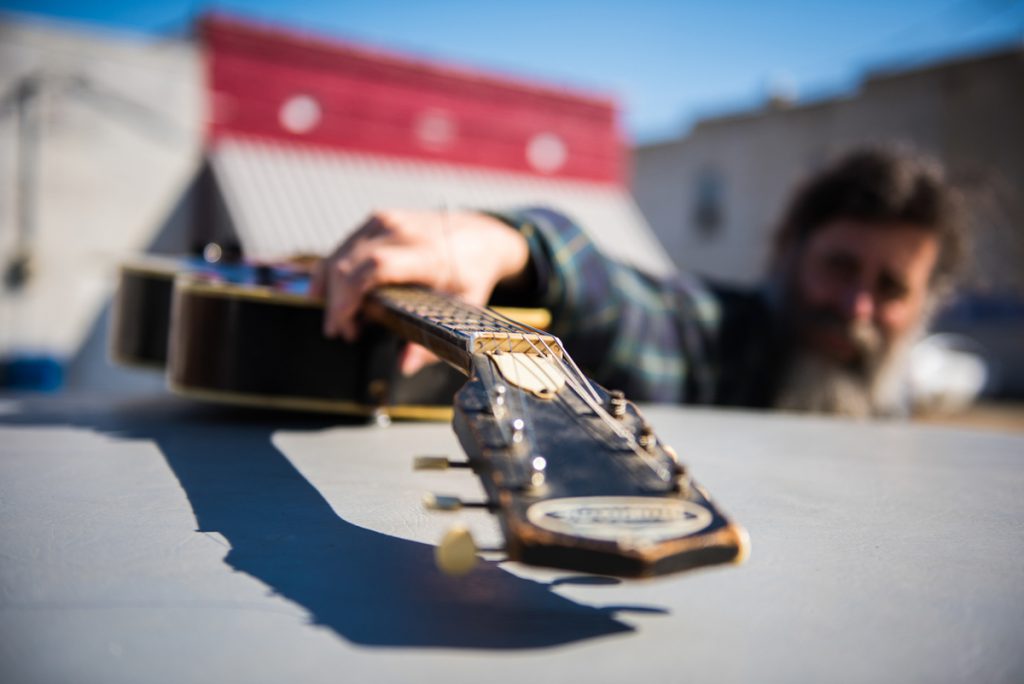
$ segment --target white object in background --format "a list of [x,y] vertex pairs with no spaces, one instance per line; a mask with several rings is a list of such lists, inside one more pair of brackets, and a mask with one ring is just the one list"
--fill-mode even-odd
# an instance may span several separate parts
[[909,374],[910,397],[915,410],[930,413],[952,413],[964,410],[976,400],[987,384],[990,374],[989,368],[977,343],[967,337],[945,333],[931,335],[917,343],[910,353]]

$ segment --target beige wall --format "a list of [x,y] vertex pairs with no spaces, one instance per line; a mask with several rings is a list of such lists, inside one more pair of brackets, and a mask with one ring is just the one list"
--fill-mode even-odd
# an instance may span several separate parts
[[[43,94],[34,102],[41,132],[37,169],[36,230],[30,242],[33,278],[19,291],[0,290],[0,356],[29,353],[66,358],[77,349],[113,288],[116,264],[126,255],[146,247],[178,200],[198,164],[201,120],[199,58],[190,42],[142,40],[130,35],[94,31],[80,26],[30,22],[8,16],[0,18],[0,93],[8,93],[21,78],[39,74]],[[17,116],[8,109],[0,119],[0,263],[6,264],[12,254],[16,226]],[[87,88],[75,90],[73,79],[85,79]]]
[[[1024,50],[1016,48],[993,55],[870,77],[851,96],[807,105],[780,107],[703,121],[683,138],[635,149],[633,190],[641,209],[677,264],[683,268],[744,283],[755,283],[763,274],[773,227],[794,184],[839,151],[854,144],[872,141],[902,140],[945,161],[952,177],[968,191],[979,228],[974,284],[1024,292],[1024,212],[1021,195],[1024,178]],[[701,234],[694,222],[697,180],[704,169],[714,169],[722,179],[722,224],[714,235]]]

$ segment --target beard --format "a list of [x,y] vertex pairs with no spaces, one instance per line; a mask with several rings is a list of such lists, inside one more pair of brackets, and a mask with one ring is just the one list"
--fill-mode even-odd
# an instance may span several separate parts
[[784,373],[774,405],[779,410],[840,415],[861,418],[891,413],[876,388],[876,377],[844,367],[831,360],[810,352],[800,351],[793,355]]
[[[793,341],[773,405],[781,410],[839,415],[860,418],[907,415],[908,409],[902,381],[906,367],[906,357],[912,345],[919,337],[924,325],[895,344],[887,341],[879,329],[871,322],[849,322],[827,310],[805,310],[794,322],[800,334]],[[799,340],[815,330],[826,332],[834,336],[841,336],[854,352],[851,358],[842,362],[810,349]]]

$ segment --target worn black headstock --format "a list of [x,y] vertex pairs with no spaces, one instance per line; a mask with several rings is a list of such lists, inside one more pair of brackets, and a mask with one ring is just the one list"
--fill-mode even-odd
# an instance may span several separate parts
[[[375,317],[410,339],[424,344],[471,377],[455,396],[454,427],[467,456],[466,464],[478,474],[488,497],[487,506],[500,518],[509,558],[527,563],[625,576],[657,575],[700,565],[739,560],[746,555],[747,537],[743,529],[729,521],[690,477],[672,449],[661,442],[636,408],[619,393],[610,393],[585,378],[555,338],[539,330],[529,329],[489,312],[424,291],[388,288],[377,292],[370,308]],[[439,549],[441,565],[456,573],[469,568],[475,556],[465,534],[452,535]],[[430,502],[441,509],[458,503],[437,497]]]
[[658,575],[696,566],[738,560],[746,553],[746,533],[723,515],[689,475],[670,446],[662,444],[636,407],[621,396],[591,383],[557,355],[539,349],[535,352],[483,353],[473,356],[474,375],[456,396],[454,426],[472,468],[476,471],[503,529],[509,558],[527,563],[624,576]]

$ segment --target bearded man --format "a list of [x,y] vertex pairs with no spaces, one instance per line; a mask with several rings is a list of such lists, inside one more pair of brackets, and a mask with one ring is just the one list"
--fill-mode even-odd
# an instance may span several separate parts
[[[771,271],[763,288],[736,288],[687,274],[658,281],[601,253],[570,218],[547,208],[504,213],[451,213],[386,211],[375,214],[321,265],[312,293],[326,297],[325,334],[353,339],[358,333],[358,311],[365,293],[381,284],[424,284],[480,304],[497,301],[548,308],[553,316],[551,332],[560,337],[573,358],[597,381],[636,400],[804,410],[862,416],[903,414],[907,409],[904,379],[908,350],[925,329],[937,302],[949,289],[964,259],[966,226],[959,196],[944,182],[940,167],[928,159],[878,147],[852,152],[812,178],[794,194],[777,233]],[[410,347],[402,360],[403,370],[412,372],[429,360],[425,349]]]

